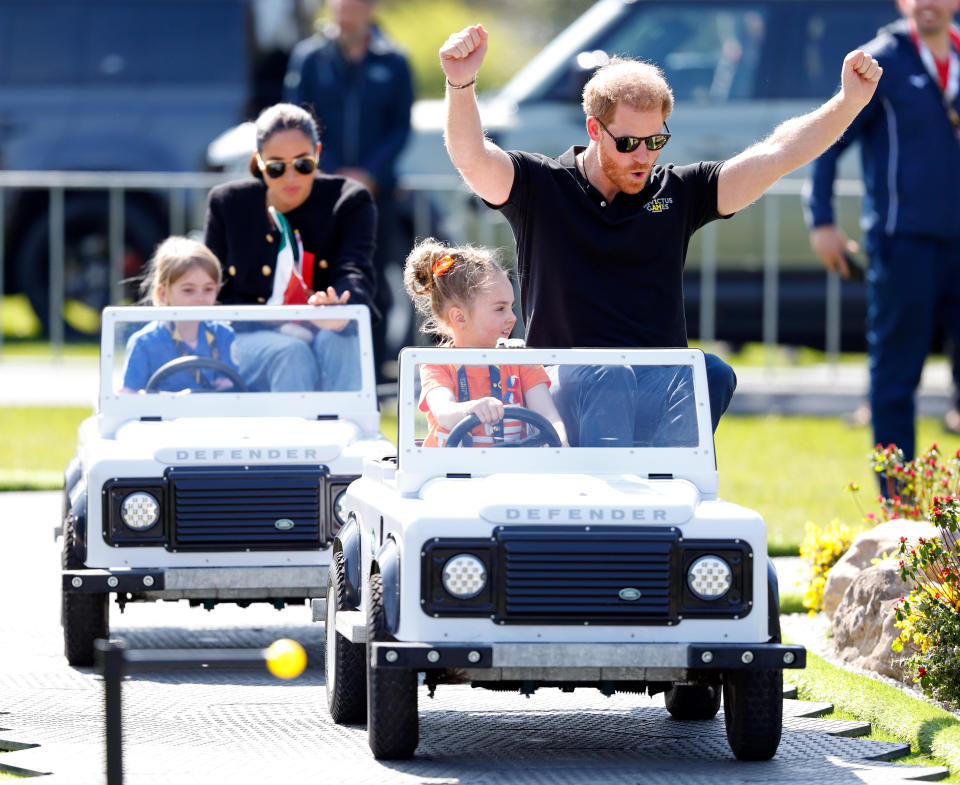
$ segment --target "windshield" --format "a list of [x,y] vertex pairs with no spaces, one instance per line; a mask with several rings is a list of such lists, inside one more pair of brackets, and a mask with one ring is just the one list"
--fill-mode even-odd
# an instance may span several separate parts
[[625,363],[530,365],[510,363],[474,365],[418,364],[416,378],[419,388],[415,430],[424,447],[521,447],[532,446],[577,447],[695,447],[698,443],[698,427],[691,366],[681,365],[634,366]]
[[373,394],[369,327],[366,308],[354,306],[323,307],[218,306],[206,308],[107,308],[103,324],[101,394],[104,400],[128,410],[137,399],[148,408],[154,406],[152,399],[169,402],[213,398],[226,402],[258,395],[304,400],[306,396]]
[[402,353],[399,416],[400,469],[431,474],[483,474],[501,471],[542,471],[551,466],[558,471],[643,472],[667,476],[714,471],[713,444],[702,352],[694,350],[588,350],[456,349],[407,349]]

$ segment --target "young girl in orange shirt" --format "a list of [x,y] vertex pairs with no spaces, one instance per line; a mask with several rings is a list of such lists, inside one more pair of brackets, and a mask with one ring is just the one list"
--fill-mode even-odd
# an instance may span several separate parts
[[[418,243],[407,257],[404,275],[405,286],[418,311],[427,317],[422,330],[445,337],[445,347],[495,347],[500,339],[508,339],[516,321],[513,311],[514,291],[507,274],[490,251],[470,246],[449,247],[431,238]],[[548,376],[541,365],[509,365],[496,366],[423,365],[420,369],[422,387],[420,409],[426,413],[430,430],[422,446],[443,446],[451,429],[468,414],[475,414],[481,423],[471,434],[473,446],[488,446],[499,440],[510,442],[523,438],[525,425],[517,420],[504,420],[504,405],[524,406],[544,416],[553,425],[564,446],[568,446],[563,423],[550,395]]]

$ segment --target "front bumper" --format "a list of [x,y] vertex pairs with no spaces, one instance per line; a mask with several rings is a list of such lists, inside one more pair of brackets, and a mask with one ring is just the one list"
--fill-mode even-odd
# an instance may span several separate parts
[[279,598],[308,598],[325,596],[328,570],[325,566],[276,567],[171,568],[91,569],[66,570],[62,572],[62,587],[65,592],[86,593],[102,593],[113,592],[135,594],[149,600],[205,599],[232,600],[249,600]]
[[371,665],[378,667],[399,667],[421,670],[433,668],[465,668],[469,678],[476,681],[505,681],[528,680],[553,681],[646,681],[689,678],[700,673],[739,670],[766,670],[805,667],[805,647],[776,643],[719,643],[623,644],[618,643],[540,644],[511,643],[479,645],[399,642],[372,642],[371,647]]

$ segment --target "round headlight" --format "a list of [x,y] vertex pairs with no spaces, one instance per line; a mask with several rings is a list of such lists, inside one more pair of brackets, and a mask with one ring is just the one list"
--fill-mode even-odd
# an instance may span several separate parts
[[720,557],[709,555],[696,559],[691,565],[688,571],[687,579],[690,590],[699,598],[705,600],[713,600],[721,597],[728,592],[732,584],[732,571],[728,563]]
[[460,554],[450,558],[444,566],[442,574],[442,583],[447,592],[455,598],[465,600],[476,596],[484,589],[487,579],[485,565],[478,557],[470,554]]
[[341,526],[346,523],[347,515],[347,511],[345,502],[346,488],[344,488],[335,497],[333,505],[333,513],[338,522]]
[[157,499],[151,494],[144,492],[134,492],[124,498],[120,510],[121,519],[127,527],[135,531],[143,531],[149,529],[158,521],[160,509]]

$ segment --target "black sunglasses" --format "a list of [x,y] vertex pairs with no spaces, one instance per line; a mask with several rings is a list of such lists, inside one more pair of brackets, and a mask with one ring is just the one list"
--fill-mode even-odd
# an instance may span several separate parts
[[[274,160],[262,161],[263,165],[263,170],[266,175],[273,179],[279,178],[283,176],[286,170],[286,162],[282,160]],[[308,175],[313,173],[317,167],[317,162],[314,158],[308,157],[293,158],[292,165],[295,171],[302,175]]]
[[625,136],[618,137],[614,136],[600,120],[596,118],[602,129],[614,140],[617,151],[621,153],[633,153],[643,143],[649,151],[657,151],[664,147],[671,136],[666,122],[663,123],[667,133],[650,135],[645,137]]

